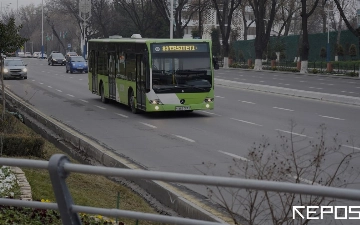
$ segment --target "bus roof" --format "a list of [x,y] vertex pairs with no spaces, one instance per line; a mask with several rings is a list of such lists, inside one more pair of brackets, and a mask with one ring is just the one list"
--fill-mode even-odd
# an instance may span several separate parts
[[92,39],[88,41],[90,42],[94,42],[111,43],[109,42],[118,43],[122,43],[126,42],[127,43],[162,43],[166,42],[183,43],[194,43],[209,42],[212,40],[206,39],[165,39],[147,38],[105,38],[101,39]]

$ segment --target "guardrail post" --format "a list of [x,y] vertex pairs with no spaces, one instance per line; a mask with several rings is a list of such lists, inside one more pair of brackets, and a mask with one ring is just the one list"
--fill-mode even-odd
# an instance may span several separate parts
[[55,154],[50,158],[48,166],[50,177],[54,192],[58,206],[61,218],[63,224],[70,225],[81,225],[81,221],[79,215],[76,213],[72,212],[72,205],[74,204],[69,190],[66,184],[65,180],[69,174],[64,169],[64,164],[70,162],[68,158],[64,155],[60,154]]

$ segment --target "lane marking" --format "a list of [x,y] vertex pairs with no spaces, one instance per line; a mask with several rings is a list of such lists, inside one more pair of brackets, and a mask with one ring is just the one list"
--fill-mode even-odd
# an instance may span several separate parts
[[349,84],[353,84],[357,82],[348,82]]
[[234,79],[240,79],[236,77],[235,77]]
[[325,80],[323,79],[316,79],[320,81]]
[[294,111],[294,110],[283,108],[277,107],[273,107],[273,108],[287,111]]
[[105,110],[106,108],[96,105],[93,105],[101,109]]
[[201,111],[203,110],[199,111],[200,112],[201,112],[213,115],[221,116],[221,115],[214,113],[206,111]]
[[57,89],[55,89],[59,92],[63,92],[61,90]]
[[241,122],[249,124],[259,126],[263,126],[261,125],[247,121],[237,119],[233,118],[230,118],[230,119]]
[[157,128],[157,127],[147,123],[142,122],[138,122],[146,126],[153,128]]
[[341,91],[342,93],[346,93],[355,94],[357,92],[351,92],[345,91]]
[[245,103],[252,104],[256,104],[256,103],[245,101],[237,100],[242,102]]
[[78,80],[82,80],[84,79],[80,79]]
[[284,85],[291,85],[289,84],[279,83],[277,84]]
[[125,118],[128,118],[128,116],[118,113],[115,113],[115,114]]
[[[311,182],[313,181],[300,177],[299,178],[299,180],[303,182],[311,185],[322,186],[322,185],[316,182]],[[298,177],[299,176],[293,175],[287,174],[287,176],[296,180]]]
[[42,85],[44,83],[38,83]]
[[232,153],[226,152],[219,150],[218,152],[225,154],[234,158],[239,159],[243,161],[250,161],[250,160],[244,157],[242,157],[238,155]]
[[262,83],[266,81],[258,81]]
[[181,139],[191,142],[196,142],[194,140],[181,136],[177,135],[173,135]]
[[331,119],[340,120],[345,120],[345,119],[333,117],[320,115],[318,116]]
[[88,103],[88,101],[81,99],[78,100],[85,102],[86,103]]
[[358,150],[360,151],[360,148],[358,147],[351,146],[347,145],[341,145],[341,146],[353,149]]
[[307,82],[305,81],[299,81],[302,82]]
[[76,97],[70,94],[66,94],[71,97]]
[[214,97],[221,98],[226,98],[221,96],[216,96]]
[[318,90],[323,89],[323,88],[310,87],[308,88],[313,89],[320,89]]
[[300,134],[293,132],[283,130],[279,129],[274,129],[277,131],[278,131],[291,134],[303,137],[313,138],[311,137],[306,135]]
[[34,81],[36,80],[31,80]]
[[321,83],[319,84],[324,85],[335,85],[333,84]]
[[271,79],[275,79],[275,80],[279,78],[273,78]]
[[53,87],[49,86],[47,87],[51,88]]
[[356,88],[360,88],[360,87],[354,87]]

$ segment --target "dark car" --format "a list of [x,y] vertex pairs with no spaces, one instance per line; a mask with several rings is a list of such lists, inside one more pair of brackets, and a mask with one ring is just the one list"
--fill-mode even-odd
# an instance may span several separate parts
[[66,63],[66,61],[64,55],[61,53],[51,53],[51,54],[48,58],[48,65],[53,65],[51,66],[58,65],[65,65]]
[[26,66],[28,66],[19,58],[14,58],[8,57],[10,58],[4,59],[4,70],[3,68],[4,79],[11,78],[20,78],[27,79],[27,70]]
[[88,66],[86,60],[81,56],[68,56],[66,60],[66,73],[70,72],[71,73],[76,72],[83,72],[87,73],[88,71]]

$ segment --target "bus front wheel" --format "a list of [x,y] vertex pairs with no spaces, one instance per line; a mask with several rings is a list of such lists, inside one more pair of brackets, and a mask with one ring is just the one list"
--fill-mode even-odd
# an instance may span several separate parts
[[100,87],[101,101],[104,103],[108,103],[108,99],[105,97],[104,92],[104,88],[102,83]]
[[136,114],[138,113],[138,109],[137,111],[135,104],[135,99],[133,91],[132,90],[129,96],[129,103],[132,113]]

